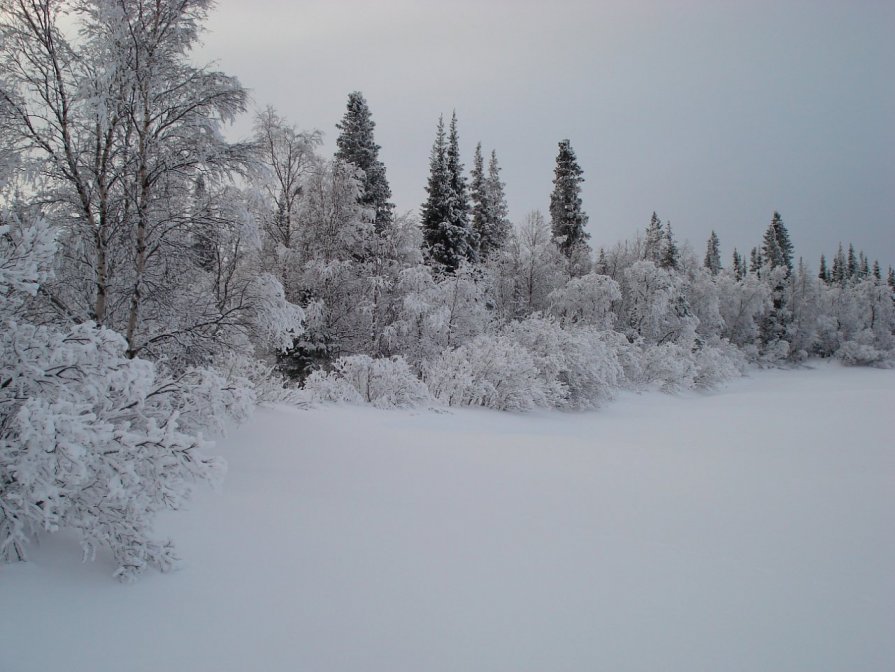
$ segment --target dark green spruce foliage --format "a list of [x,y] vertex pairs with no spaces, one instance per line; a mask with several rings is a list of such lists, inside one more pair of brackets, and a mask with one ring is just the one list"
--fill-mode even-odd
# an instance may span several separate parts
[[820,259],[818,277],[821,280],[827,283],[831,282],[830,281],[830,276],[826,261],[825,255],[821,253]]
[[670,219],[665,226],[665,243],[663,249],[663,253],[659,263],[660,267],[667,269],[678,269],[680,265],[680,253],[674,239]]
[[550,200],[551,229],[555,242],[566,257],[570,259],[577,254],[581,247],[585,247],[589,235],[584,229],[589,217],[583,210],[580,192],[580,185],[584,180],[573,149],[568,139],[560,142],[555,168],[554,187]]
[[779,213],[774,211],[772,221],[765,233],[762,246],[762,251],[765,263],[770,264],[771,268],[783,267],[787,268],[787,276],[793,272],[793,246],[790,240],[788,232]]
[[436,135],[430,158],[430,174],[427,186],[428,197],[421,210],[421,222],[424,238],[423,242],[424,252],[427,262],[451,274],[465,261],[474,263],[478,260],[477,249],[478,245],[477,236],[469,220],[469,200],[465,178],[462,174],[463,165],[460,161],[456,114],[453,114],[450,126],[449,137],[445,137],[443,118],[439,118]]
[[348,98],[347,109],[341,122],[335,125],[341,131],[336,141],[338,149],[335,155],[338,160],[351,164],[363,171],[363,180],[360,204],[371,211],[376,231],[380,233],[389,228],[393,220],[394,204],[390,202],[392,194],[387,180],[385,167],[378,157],[380,147],[374,140],[374,124],[366,101],[360,92],[351,92]]
[[662,258],[665,235],[661,220],[658,217],[656,212],[654,211],[646,231],[646,235],[644,247],[644,259],[652,262],[658,265]]
[[738,252],[736,248],[734,248],[732,256],[732,266],[734,277],[737,281],[742,280],[747,273],[746,263],[742,256]]
[[713,275],[717,275],[721,270],[721,265],[720,244],[718,236],[713,229],[707,242],[707,247],[704,261],[704,265]]
[[483,261],[506,242],[511,226],[508,215],[508,209],[504,193],[504,185],[499,176],[500,169],[495,151],[491,152],[487,175],[484,169],[484,160],[481,150],[481,143],[477,143],[470,185],[473,215],[473,226],[478,236],[479,250],[479,258]]

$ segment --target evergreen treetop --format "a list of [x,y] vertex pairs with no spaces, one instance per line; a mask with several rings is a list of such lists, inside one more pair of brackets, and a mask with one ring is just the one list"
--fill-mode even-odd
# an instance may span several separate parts
[[456,114],[453,114],[448,136],[445,135],[443,117],[439,117],[435,141],[430,156],[430,173],[427,186],[428,197],[421,209],[424,255],[429,262],[452,274],[464,261],[477,262],[477,236],[469,221],[469,203],[465,178],[462,174],[463,165],[460,161]]
[[338,149],[335,155],[338,160],[351,164],[363,171],[362,189],[359,201],[364,207],[373,211],[373,221],[377,232],[382,233],[393,221],[394,204],[390,202],[392,193],[386,177],[385,165],[377,158],[380,147],[375,141],[373,133],[375,126],[366,101],[361,92],[356,91],[349,94],[346,112],[342,120],[336,126],[340,133],[336,141]]
[[579,184],[584,181],[582,172],[569,139],[560,142],[555,168],[554,187],[550,200],[551,230],[556,243],[565,256],[570,259],[575,255],[578,248],[585,247],[589,235],[584,229],[589,217],[583,210]]
[[719,238],[713,229],[707,242],[707,248],[704,261],[704,265],[713,275],[717,275],[722,270]]
[[786,228],[779,213],[774,211],[772,221],[765,233],[763,240],[762,251],[765,262],[769,263],[772,268],[785,267],[789,275],[793,270],[793,246]]

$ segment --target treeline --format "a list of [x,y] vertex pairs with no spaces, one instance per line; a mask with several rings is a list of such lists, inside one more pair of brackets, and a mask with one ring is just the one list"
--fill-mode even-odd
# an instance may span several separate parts
[[[797,263],[783,219],[776,214],[748,260],[734,250],[731,268],[723,268],[719,238],[712,233],[704,256],[676,240],[670,225],[656,215],[634,239],[592,253],[580,188],[584,177],[569,140],[559,143],[549,210],[511,224],[497,154],[477,148],[467,177],[460,153],[457,115],[436,124],[427,188],[418,216],[396,213],[369,106],[360,92],[350,93],[333,157],[321,155],[321,133],[300,130],[271,108],[257,113],[253,137],[237,144],[225,141],[220,127],[247,109],[247,92],[236,79],[189,60],[211,0],[161,0],[151,3],[110,0],[3,0],[0,6],[0,198],[0,557],[24,559],[28,541],[42,530],[75,529],[88,555],[109,547],[120,566],[119,577],[132,578],[149,566],[167,569],[175,559],[171,545],[151,538],[153,515],[183,502],[195,482],[218,478],[222,465],[204,455],[206,435],[245,415],[258,399],[290,399],[299,385],[307,397],[395,406],[424,404],[481,405],[501,409],[594,407],[621,388],[655,385],[667,390],[709,386],[740,373],[749,363],[776,364],[834,355],[849,363],[885,365],[893,350],[895,276],[860,254],[837,252],[828,277]],[[60,21],[64,14],[79,21],[78,33]]]

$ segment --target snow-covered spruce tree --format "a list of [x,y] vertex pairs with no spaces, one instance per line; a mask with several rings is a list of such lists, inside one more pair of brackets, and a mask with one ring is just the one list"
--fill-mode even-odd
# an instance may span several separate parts
[[[3,134],[17,144],[29,174],[42,176],[30,184],[67,253],[58,258],[56,277],[44,287],[67,316],[113,328],[126,336],[129,355],[165,359],[171,367],[206,363],[223,351],[245,346],[258,332],[274,330],[270,317],[282,324],[299,316],[283,300],[276,282],[256,266],[258,236],[241,193],[228,182],[234,174],[243,172],[250,158],[249,148],[225,143],[219,127],[245,109],[246,92],[233,77],[191,64],[190,55],[211,4],[210,0],[161,0],[151,3],[124,3],[111,0],[6,2],[0,23],[3,78],[0,94],[8,112],[1,119]],[[81,28],[73,42],[57,23],[63,14],[76,15]]]
[[826,259],[824,254],[821,254],[820,258],[818,276],[819,279],[826,283],[830,283],[830,273],[827,267]]
[[394,217],[394,204],[390,202],[391,190],[387,179],[385,166],[378,158],[380,147],[374,140],[374,123],[367,103],[361,92],[355,91],[348,95],[347,109],[343,118],[336,126],[340,133],[336,141],[338,149],[335,156],[338,160],[351,164],[362,171],[362,185],[359,200],[360,204],[371,211],[375,230],[380,233],[391,225]]
[[583,172],[579,165],[569,139],[560,141],[554,173],[553,188],[550,200],[551,229],[555,242],[569,262],[571,275],[582,275],[589,271],[589,247],[586,242],[590,236],[585,230],[588,218],[582,207],[581,190],[580,184],[584,181]]
[[665,236],[663,226],[655,210],[652,214],[650,222],[647,227],[643,250],[643,259],[652,262],[658,266],[661,262],[664,252]]
[[742,280],[745,276],[747,274],[746,263],[742,256],[739,253],[735,247],[732,256],[732,269],[734,280]]
[[463,167],[460,161],[456,113],[452,117],[448,137],[445,136],[443,119],[439,118],[435,140],[430,157],[430,173],[427,186],[428,197],[421,210],[421,224],[423,232],[424,255],[428,263],[445,272],[452,273],[465,261],[477,262],[477,236],[469,220],[469,203],[466,182],[462,172]]
[[721,263],[720,246],[718,237],[713,229],[707,242],[706,252],[704,261],[704,265],[713,275],[717,275],[720,271],[722,267]]
[[772,308],[765,316],[761,326],[761,340],[763,348],[767,354],[782,352],[784,343],[788,344],[787,332],[791,316],[791,312],[786,302],[786,285],[793,271],[793,247],[787,230],[779,213],[775,211],[770,224],[764,234],[762,248],[762,256],[766,267],[762,272],[762,277],[767,281],[772,292]]
[[120,335],[90,322],[55,326],[35,324],[29,320],[28,302],[34,301],[42,284],[50,278],[54,253],[53,230],[41,221],[26,224],[0,217],[0,525],[0,560],[24,560],[27,543],[42,531],[76,530],[88,558],[101,548],[109,548],[118,566],[117,577],[130,581],[149,566],[168,570],[175,559],[172,543],[152,538],[153,517],[159,510],[180,508],[196,482],[217,480],[223,464],[201,454],[206,445],[200,431],[221,415],[246,414],[253,399],[212,372],[188,369],[176,377],[165,376],[146,360],[127,357],[127,343]]
[[508,210],[504,193],[504,185],[500,178],[500,169],[495,151],[491,152],[487,175],[484,166],[484,159],[481,152],[481,143],[477,143],[471,175],[470,193],[472,202],[473,226],[478,236],[480,261],[485,261],[497,250],[506,243],[511,226],[508,217]]
[[469,190],[471,206],[472,222],[473,227],[478,235],[478,253],[480,259],[486,259],[490,240],[484,235],[487,228],[487,216],[488,207],[485,183],[485,170],[481,142],[478,142],[475,149],[472,168],[470,172],[470,179]]
[[661,268],[677,270],[680,266],[680,251],[674,238],[670,220],[666,222],[664,230],[664,243],[662,256],[659,264]]
[[772,268],[785,267],[787,271],[787,275],[793,271],[793,246],[786,228],[779,213],[775,211],[770,224],[764,235],[762,247],[763,260]]

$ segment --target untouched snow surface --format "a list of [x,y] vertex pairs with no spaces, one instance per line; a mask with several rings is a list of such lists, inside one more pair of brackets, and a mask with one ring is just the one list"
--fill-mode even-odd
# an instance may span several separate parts
[[131,587],[114,582],[109,557],[79,565],[80,549],[69,536],[49,537],[32,550],[32,562],[0,567],[0,668],[3,672],[454,671],[895,671],[895,371],[842,368],[825,363],[808,370],[759,372],[711,395],[628,395],[593,414],[543,413],[522,416],[470,410],[439,414],[350,408],[264,410],[219,447],[231,467],[222,493],[201,493],[189,511],[165,516],[162,530],[175,536],[184,563],[172,575],[148,574]]

